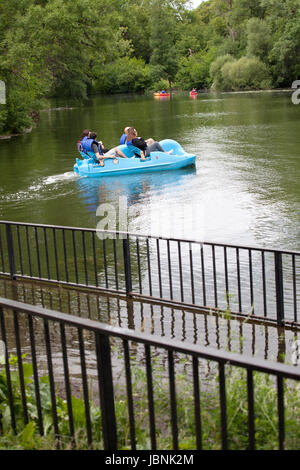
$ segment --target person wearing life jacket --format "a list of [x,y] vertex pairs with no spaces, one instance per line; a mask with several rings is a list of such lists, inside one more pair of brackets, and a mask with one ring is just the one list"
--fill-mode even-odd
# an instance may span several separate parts
[[97,134],[94,132],[90,132],[88,139],[84,140],[82,143],[83,150],[87,153],[92,151],[95,155],[101,166],[104,166],[104,159],[113,158],[115,163],[119,163],[117,162],[116,157],[128,158],[118,147],[108,150],[104,149],[102,142],[97,142]]
[[125,128],[122,135],[120,139],[120,145],[122,145],[126,144],[127,136],[128,131],[130,127],[125,127]]
[[80,140],[78,141],[77,146],[79,152],[83,151],[82,142],[83,142],[88,139],[90,132],[90,130],[86,130],[88,129],[84,130],[83,129],[82,135]]
[[81,144],[84,152],[91,152],[98,153],[103,156],[103,152],[102,148],[101,143],[96,140],[97,138],[97,134],[93,132],[90,132],[88,136],[83,138],[81,141]]
[[144,156],[143,152],[138,148],[133,145],[132,140],[137,134],[133,133],[136,132],[134,128],[130,127],[127,131],[127,135],[126,142],[125,144],[121,144],[115,148],[111,150],[105,154],[104,158],[108,158],[110,156],[112,157],[113,155],[118,156],[120,156],[124,158],[133,158],[136,156],[141,157],[143,160]]

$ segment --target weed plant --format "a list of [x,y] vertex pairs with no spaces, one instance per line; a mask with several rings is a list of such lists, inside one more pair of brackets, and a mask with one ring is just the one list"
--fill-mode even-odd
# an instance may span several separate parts
[[[28,416],[28,423],[24,423],[24,412],[16,357],[10,356],[10,371],[16,429],[12,429],[7,378],[4,364],[0,364],[0,449],[79,449],[89,449],[86,434],[86,419],[84,398],[72,396],[72,409],[76,436],[70,436],[70,432],[67,403],[60,392],[56,392],[56,403],[59,431],[59,440],[54,433],[52,404],[48,375],[39,378],[39,385],[43,420],[44,436],[40,435],[32,365],[23,359],[23,368]],[[274,377],[254,371],[255,427],[256,450],[274,450],[278,448],[278,422],[276,381]],[[248,408],[246,370],[226,365],[227,424],[229,448],[233,450],[248,449]],[[202,438],[203,449],[221,450],[221,424],[218,373],[214,365],[200,360],[200,368],[209,366],[207,376],[200,380],[200,399]],[[196,449],[193,381],[191,379],[191,364],[188,357],[176,358],[176,386],[178,433],[180,449]],[[172,449],[172,439],[169,382],[163,365],[153,358],[153,388],[155,409],[157,449]],[[134,364],[131,369],[137,449],[151,449],[150,436],[146,371],[142,364]],[[284,384],[285,428],[285,448],[290,449],[300,449],[300,383],[286,380]],[[120,381],[115,382],[115,405],[119,450],[131,449],[126,386]],[[101,410],[91,400],[90,409],[94,449],[102,449]],[[124,371],[119,371],[120,376],[124,375]]]

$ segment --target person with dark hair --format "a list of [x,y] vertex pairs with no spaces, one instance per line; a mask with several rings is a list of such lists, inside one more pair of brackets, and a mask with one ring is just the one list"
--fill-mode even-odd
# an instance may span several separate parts
[[90,153],[88,152],[92,152],[96,155],[95,156],[102,166],[104,165],[103,162],[103,158],[102,141],[101,143],[96,140],[98,135],[94,132],[89,132],[88,136],[83,138],[81,142],[82,151],[88,154]]
[[95,154],[95,158],[99,161],[101,166],[104,166],[104,159],[109,158],[113,158],[117,157],[128,158],[119,148],[114,148],[110,150],[104,149],[102,142],[97,141],[97,134],[94,132],[90,132],[88,139],[82,141],[82,145],[83,151],[87,153],[92,152]]
[[82,135],[81,140],[87,139],[89,136],[90,132],[91,131],[87,129],[82,131]]
[[[103,142],[101,141],[98,142],[99,146],[99,149],[101,154],[105,154],[111,149],[108,149],[104,148]],[[90,132],[89,137],[94,139],[95,141],[97,138],[97,134],[94,132]]]
[[82,131],[82,135],[80,140],[79,140],[77,144],[77,148],[79,152],[83,151],[83,147],[82,143],[89,138],[90,130],[85,129],[85,130]]
[[132,128],[128,131],[128,136],[133,137],[132,138],[128,143],[127,141],[127,145],[132,145],[140,149],[142,153],[141,154],[141,159],[143,160],[150,155],[151,152],[158,151],[170,154],[173,153],[173,150],[166,152],[160,144],[160,143],[151,138],[150,138],[146,140],[141,137],[138,137],[138,135],[136,129]]

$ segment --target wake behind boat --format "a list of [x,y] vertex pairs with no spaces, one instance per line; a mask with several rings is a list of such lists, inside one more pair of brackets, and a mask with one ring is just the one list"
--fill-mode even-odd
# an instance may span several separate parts
[[80,152],[83,160],[76,158],[76,163],[74,166],[74,171],[81,176],[89,177],[100,176],[105,176],[115,174],[124,174],[153,171],[174,170],[195,165],[196,156],[185,152],[179,143],[170,139],[160,140],[160,144],[166,152],[172,151],[172,154],[157,151],[149,153],[151,154],[143,160],[137,157],[130,158],[106,159],[104,167],[95,161],[95,155],[91,152],[86,153]]

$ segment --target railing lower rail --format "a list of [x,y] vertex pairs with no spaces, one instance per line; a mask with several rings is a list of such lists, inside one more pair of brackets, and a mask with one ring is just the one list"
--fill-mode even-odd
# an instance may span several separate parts
[[299,310],[300,252],[295,252],[225,244],[184,240],[81,228],[1,221],[0,226],[0,273],[11,277],[55,282],[88,287],[135,296],[149,298],[202,308],[226,311],[271,320],[282,326],[285,322],[299,324]]

